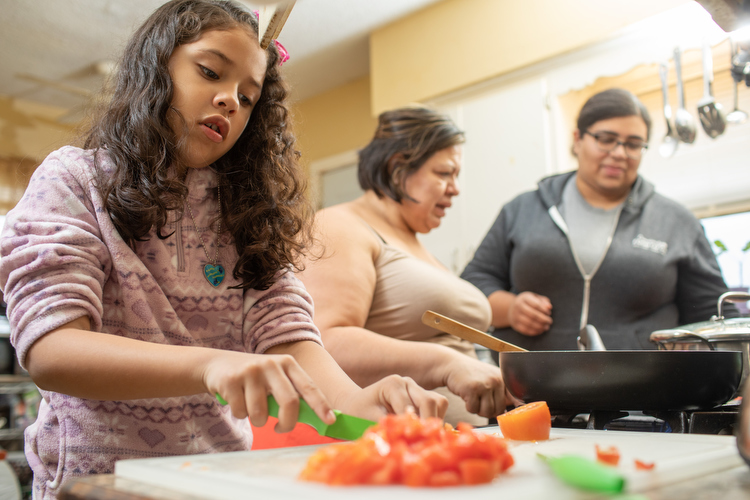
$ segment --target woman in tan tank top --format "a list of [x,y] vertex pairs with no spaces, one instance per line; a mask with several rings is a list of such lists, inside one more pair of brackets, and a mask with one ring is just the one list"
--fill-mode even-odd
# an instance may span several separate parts
[[438,227],[454,196],[459,194],[457,179],[461,166],[463,135],[450,119],[425,108],[404,108],[381,114],[374,139],[359,154],[359,182],[365,192],[359,199],[320,210],[316,217],[316,234],[321,246],[321,258],[306,261],[306,270],[300,275],[315,303],[315,322],[321,331],[325,347],[354,381],[363,387],[394,373],[410,377],[424,388],[438,390],[450,400],[446,421],[454,424],[460,421],[482,426],[506,409],[505,390],[500,369],[478,360],[471,343],[421,324],[421,316],[428,308],[484,331],[490,326],[491,312],[487,298],[474,286],[450,273],[418,240],[417,233],[426,233]]

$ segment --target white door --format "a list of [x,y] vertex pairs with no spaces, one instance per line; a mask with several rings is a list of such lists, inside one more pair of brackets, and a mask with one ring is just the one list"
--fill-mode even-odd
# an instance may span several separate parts
[[347,202],[355,199],[363,194],[357,179],[357,164],[342,167],[326,171],[321,174],[322,196],[320,209],[341,203]]
[[438,108],[453,117],[466,136],[464,148],[464,165],[459,178],[460,195],[456,197],[440,227],[426,235],[419,235],[427,248],[447,267],[456,273],[460,273],[494,221],[503,205],[522,192],[534,189],[541,178],[551,173],[553,168],[548,153],[551,149],[544,81],[540,78],[533,78],[508,85],[472,99],[462,98],[459,104],[440,104]]

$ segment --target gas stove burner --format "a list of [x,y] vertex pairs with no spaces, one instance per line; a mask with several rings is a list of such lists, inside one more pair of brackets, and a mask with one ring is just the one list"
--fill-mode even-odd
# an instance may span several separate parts
[[676,411],[592,411],[588,413],[582,412],[558,410],[552,410],[552,426],[560,428],[570,428],[621,431],[656,432],[704,434],[723,435],[730,435],[734,433],[734,428],[739,412],[739,405],[731,403],[708,410]]

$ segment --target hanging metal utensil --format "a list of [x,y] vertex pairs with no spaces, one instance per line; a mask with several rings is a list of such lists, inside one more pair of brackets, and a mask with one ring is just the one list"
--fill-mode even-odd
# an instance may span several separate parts
[[682,78],[681,55],[681,51],[678,46],[674,51],[675,68],[677,79],[678,108],[675,113],[675,128],[679,137],[682,142],[690,144],[694,142],[696,135],[696,126],[692,115],[685,109],[684,88]]
[[702,50],[703,75],[704,95],[698,103],[698,113],[702,127],[709,137],[715,138],[724,133],[726,126],[726,122],[721,105],[716,102],[712,93],[713,71],[711,48],[708,42],[704,40]]
[[672,112],[668,97],[668,65],[665,63],[661,63],[659,69],[659,73],[662,85],[663,100],[664,106],[664,114],[666,122],[667,132],[659,147],[659,152],[663,157],[668,158],[674,155],[679,143],[679,138],[671,123],[672,117]]
[[[734,81],[733,98],[734,96],[734,109],[726,117],[727,122],[731,124],[740,124],[745,122],[749,116],[745,111],[738,109],[738,88],[739,84],[743,79],[743,75],[737,75],[733,72],[730,72]],[[730,63],[733,64],[735,55],[738,51],[739,47],[730,36],[729,43],[730,41]]]

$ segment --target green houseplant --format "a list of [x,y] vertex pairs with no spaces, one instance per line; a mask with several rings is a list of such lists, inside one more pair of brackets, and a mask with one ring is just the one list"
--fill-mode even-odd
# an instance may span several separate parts
[[[743,279],[743,263],[745,254],[750,250],[750,241],[748,241],[741,250],[744,256],[738,261],[739,269],[739,286],[744,288]],[[721,255],[729,251],[728,247],[720,240],[718,239],[713,241],[713,245],[719,250],[715,252],[717,258]]]

